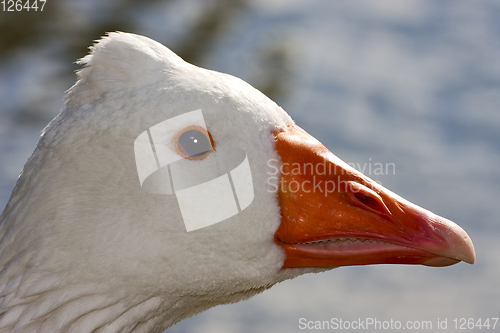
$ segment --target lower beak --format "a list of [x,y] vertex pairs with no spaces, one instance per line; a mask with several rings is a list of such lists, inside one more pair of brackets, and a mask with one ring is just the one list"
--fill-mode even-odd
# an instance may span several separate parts
[[283,268],[304,267],[332,267],[377,264],[419,264],[429,266],[447,266],[463,261],[472,264],[475,259],[474,247],[471,240],[465,231],[454,223],[417,206],[396,195],[351,167],[339,159],[314,138],[297,126],[291,126],[286,130],[275,134],[276,149],[282,160],[278,196],[282,217],[281,223],[275,234],[275,241],[284,249],[286,256]]

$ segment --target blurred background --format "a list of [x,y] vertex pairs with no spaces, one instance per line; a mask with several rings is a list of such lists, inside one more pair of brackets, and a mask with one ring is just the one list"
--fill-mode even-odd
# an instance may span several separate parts
[[[457,222],[470,234],[476,248],[477,262],[473,266],[463,263],[445,268],[394,266],[343,267],[326,273],[304,276],[280,284],[247,302],[217,307],[174,326],[167,332],[300,332],[299,320],[366,319],[433,322],[433,329],[425,332],[437,331],[437,321],[447,320],[450,331],[456,318],[500,318],[500,222],[500,0],[461,1],[387,0],[382,1],[249,0],[226,1],[208,0],[147,1],[47,0],[43,11],[0,12],[0,205],[4,208],[19,173],[35,146],[41,130],[62,109],[64,93],[75,81],[76,60],[87,53],[87,47],[109,31],[124,31],[145,35],[166,45],[186,60],[200,66],[238,76],[261,90],[283,107],[298,124],[320,140],[335,154],[410,201]],[[395,172],[374,172],[377,164],[395,164]]]

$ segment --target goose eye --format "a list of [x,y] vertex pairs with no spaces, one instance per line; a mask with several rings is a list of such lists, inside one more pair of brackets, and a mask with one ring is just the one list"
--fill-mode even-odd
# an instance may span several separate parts
[[203,159],[213,148],[210,135],[205,129],[197,126],[189,126],[183,130],[177,135],[175,139],[175,143],[176,149],[178,154],[185,158],[193,160]]

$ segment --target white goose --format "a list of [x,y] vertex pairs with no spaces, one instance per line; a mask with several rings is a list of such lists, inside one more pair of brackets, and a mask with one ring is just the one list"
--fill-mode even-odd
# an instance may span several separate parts
[[[79,79],[68,93],[65,108],[45,129],[35,151],[26,164],[0,220],[0,332],[159,332],[184,319],[216,305],[247,299],[286,279],[339,266],[396,263],[444,266],[463,261],[473,264],[475,255],[471,240],[460,227],[404,200],[343,163],[316,140],[298,127],[280,107],[241,79],[189,65],[165,47],[147,38],[127,33],[111,33],[96,44],[80,63],[86,66],[78,73]],[[199,150],[194,142],[202,142],[205,148]],[[180,135],[192,129],[187,138]]]

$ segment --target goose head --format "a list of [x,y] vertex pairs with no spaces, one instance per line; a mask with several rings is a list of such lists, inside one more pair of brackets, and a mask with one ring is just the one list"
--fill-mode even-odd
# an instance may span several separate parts
[[90,54],[82,59],[77,82],[68,92],[64,109],[45,129],[35,151],[26,164],[1,218],[0,233],[0,326],[3,330],[25,332],[103,331],[116,332],[158,332],[184,319],[216,305],[247,299],[279,282],[309,272],[317,272],[341,266],[392,263],[444,266],[462,261],[474,263],[474,250],[470,238],[459,226],[412,204],[381,186],[341,161],[319,142],[295,124],[285,111],[261,93],[240,79],[191,65],[163,46],[145,37],[124,33],[111,33],[92,47]]

